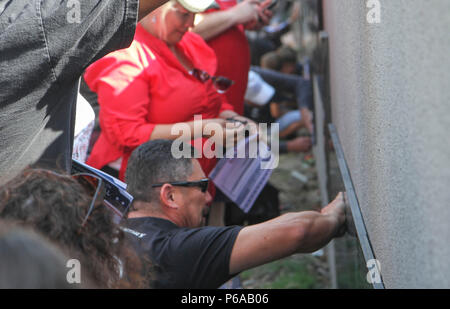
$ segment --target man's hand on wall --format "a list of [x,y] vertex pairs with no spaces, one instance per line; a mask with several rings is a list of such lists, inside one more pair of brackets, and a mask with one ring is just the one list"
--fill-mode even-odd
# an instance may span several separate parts
[[344,193],[340,192],[332,202],[326,207],[321,210],[322,215],[323,214],[329,214],[335,216],[336,220],[336,232],[334,237],[339,237],[344,236],[347,230],[346,227],[346,219],[345,210],[347,206],[344,197]]

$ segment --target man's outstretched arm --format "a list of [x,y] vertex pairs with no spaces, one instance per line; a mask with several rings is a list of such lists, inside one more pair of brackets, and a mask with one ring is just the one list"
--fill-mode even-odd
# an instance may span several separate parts
[[333,238],[339,235],[345,225],[345,205],[342,192],[335,198],[335,200],[320,212],[309,211],[294,213],[289,213],[269,221],[259,224],[243,228],[236,239],[232,252],[230,260],[230,274],[235,274],[250,268],[270,262],[290,255],[296,253],[308,253],[313,252],[324,246]]
[[140,20],[154,10],[168,1],[169,0],[140,0],[139,3],[139,14],[138,19]]

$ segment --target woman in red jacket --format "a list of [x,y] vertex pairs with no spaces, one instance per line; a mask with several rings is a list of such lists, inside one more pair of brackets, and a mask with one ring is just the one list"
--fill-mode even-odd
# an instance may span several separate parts
[[[225,127],[226,118],[241,118],[226,101],[223,93],[232,83],[227,79],[214,77],[217,66],[216,55],[199,35],[187,31],[193,24],[195,13],[203,11],[211,4],[212,0],[172,0],[143,19],[138,26],[133,43],[129,48],[111,53],[90,66],[86,71],[85,78],[90,88],[97,93],[100,106],[100,123],[102,131],[86,163],[99,169],[121,158],[120,178],[123,178],[129,156],[134,149],[146,141],[156,139],[177,139],[179,135],[171,133],[174,125],[185,122],[194,133],[194,116],[201,116],[203,127],[206,123],[213,122]],[[199,162],[207,176],[216,163],[216,159],[201,158]],[[202,138],[204,143],[208,136],[202,135],[191,138]]]

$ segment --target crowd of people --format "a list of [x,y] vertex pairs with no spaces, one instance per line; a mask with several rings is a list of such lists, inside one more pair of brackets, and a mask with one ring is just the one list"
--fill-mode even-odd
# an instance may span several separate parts
[[[272,42],[266,44],[270,50],[255,61],[246,31],[264,31],[274,14],[273,0],[99,0],[72,7],[64,1],[49,0],[37,7],[29,0],[16,0],[11,4],[0,8],[0,72],[1,76],[0,111],[0,288],[218,288],[244,270],[297,253],[313,252],[345,232],[345,201],[342,193],[320,212],[312,211],[285,214],[257,224],[245,226],[225,225],[224,214],[227,199],[208,177],[218,162],[203,146],[214,136],[214,148],[234,146],[242,132],[257,134],[256,123],[278,123],[281,152],[307,152],[310,148],[313,131],[312,90],[310,81],[292,48]],[[119,223],[109,208],[104,206],[105,188],[97,176],[85,173],[70,175],[72,157],[123,181],[134,200],[128,212]],[[173,154],[174,141],[182,139],[184,148],[194,155],[188,158],[176,158]],[[81,280],[68,280],[68,261],[79,262]],[[297,136],[297,132],[303,128],[309,136]],[[85,85],[79,94],[80,77]],[[294,11],[289,22],[297,16]]]

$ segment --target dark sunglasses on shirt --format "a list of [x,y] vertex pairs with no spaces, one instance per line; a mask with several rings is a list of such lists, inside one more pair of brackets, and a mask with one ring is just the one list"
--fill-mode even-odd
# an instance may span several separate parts
[[208,73],[205,71],[200,70],[196,68],[193,68],[189,73],[197,79],[203,83],[207,82],[210,78],[212,80],[213,84],[217,91],[218,92],[222,94],[226,92],[234,83],[232,80],[222,76],[212,76]]
[[207,178],[197,181],[182,181],[170,182],[155,184],[152,185],[153,188],[157,187],[161,187],[165,184],[169,184],[174,186],[193,187],[199,187],[204,194],[207,190],[209,185],[209,179]]

